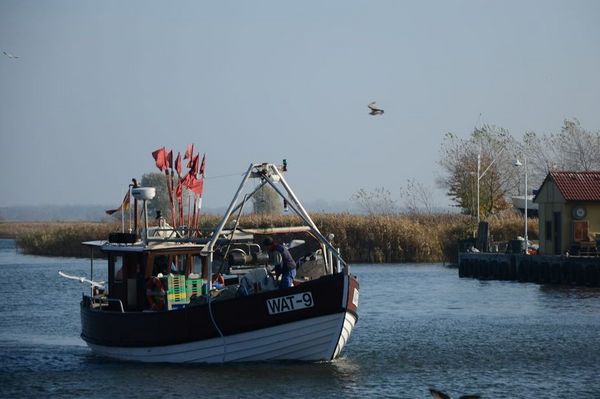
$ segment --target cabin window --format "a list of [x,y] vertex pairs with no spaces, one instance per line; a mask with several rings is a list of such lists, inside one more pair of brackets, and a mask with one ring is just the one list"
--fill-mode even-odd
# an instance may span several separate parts
[[115,282],[122,282],[123,280],[124,275],[123,266],[123,257],[121,256],[114,256],[114,266],[113,271],[114,269],[114,275],[113,277]]
[[185,275],[186,267],[186,263],[189,256],[190,255],[179,255],[174,257],[175,273],[178,274],[182,275],[181,274]]
[[194,273],[198,274],[202,276],[203,275],[202,258],[201,256],[193,256],[192,259],[192,273]]
[[158,274],[167,275],[171,274],[176,275],[183,275],[187,276],[192,273],[202,274],[203,269],[202,266],[202,257],[196,254],[187,253],[189,254],[164,254],[152,256],[150,261],[152,266],[152,276],[157,276]]
[[545,239],[548,241],[552,240],[552,222],[550,221],[546,221],[545,224]]
[[167,255],[158,255],[154,257],[152,276],[156,276],[160,273],[161,273],[165,275],[170,273],[169,266],[169,256]]

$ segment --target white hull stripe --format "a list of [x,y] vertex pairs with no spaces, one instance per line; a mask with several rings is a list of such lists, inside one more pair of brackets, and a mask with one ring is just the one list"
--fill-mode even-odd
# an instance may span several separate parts
[[235,335],[182,344],[156,347],[120,347],[104,346],[88,343],[89,347],[98,355],[124,360],[147,362],[173,362],[180,363],[185,362],[214,363],[242,361],[285,360],[301,360],[314,361],[331,360],[339,355],[350,335],[356,319],[351,313],[339,313],[309,319]]

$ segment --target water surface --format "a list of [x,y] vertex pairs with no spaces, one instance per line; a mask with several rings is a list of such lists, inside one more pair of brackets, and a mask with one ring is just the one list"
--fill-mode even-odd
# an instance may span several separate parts
[[[216,365],[151,365],[113,361],[93,356],[80,338],[79,299],[86,286],[58,276],[58,270],[90,277],[89,260],[28,256],[17,253],[13,240],[0,240],[0,296],[2,305],[0,309],[0,398],[37,397],[70,398],[74,397],[181,398],[209,397],[280,398],[332,397],[341,398],[378,397],[405,398],[428,398],[428,387],[433,386],[453,394],[477,393],[490,398],[600,398],[600,289],[541,286],[537,284],[459,279],[457,270],[437,265],[358,265],[351,267],[361,283],[359,322],[341,358],[329,363],[293,363],[287,362]],[[106,261],[96,260],[94,277],[101,280],[105,275]]]

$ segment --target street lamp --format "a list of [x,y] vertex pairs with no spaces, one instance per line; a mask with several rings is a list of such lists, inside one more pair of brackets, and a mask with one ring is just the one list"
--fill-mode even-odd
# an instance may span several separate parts
[[522,164],[517,158],[514,164],[517,168],[518,167],[524,166],[524,183],[525,187],[524,198],[524,231],[525,249],[525,253],[528,254],[528,223],[527,225],[528,219],[527,213],[528,209],[528,205],[527,203],[528,199],[527,190],[528,192],[527,183],[527,168],[526,157],[523,157],[524,161]]
[[483,172],[484,173],[480,173],[481,163],[481,153],[478,153],[477,158],[477,180],[476,178],[477,186],[477,223],[479,226],[480,218],[480,181],[484,176],[497,159],[502,153],[505,149],[504,146],[497,155]]

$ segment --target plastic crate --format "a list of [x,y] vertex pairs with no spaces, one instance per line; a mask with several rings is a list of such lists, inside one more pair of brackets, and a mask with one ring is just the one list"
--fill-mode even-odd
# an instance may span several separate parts
[[198,296],[202,295],[206,293],[206,280],[202,279],[188,279],[186,282],[186,290],[187,296],[188,298],[194,295]]
[[181,275],[171,275],[167,276],[167,286],[169,291],[173,291],[174,292],[179,291],[183,291],[185,290],[186,282],[185,276]]
[[187,298],[186,292],[181,292],[183,293],[167,293],[167,299],[169,303],[172,303],[185,302]]

